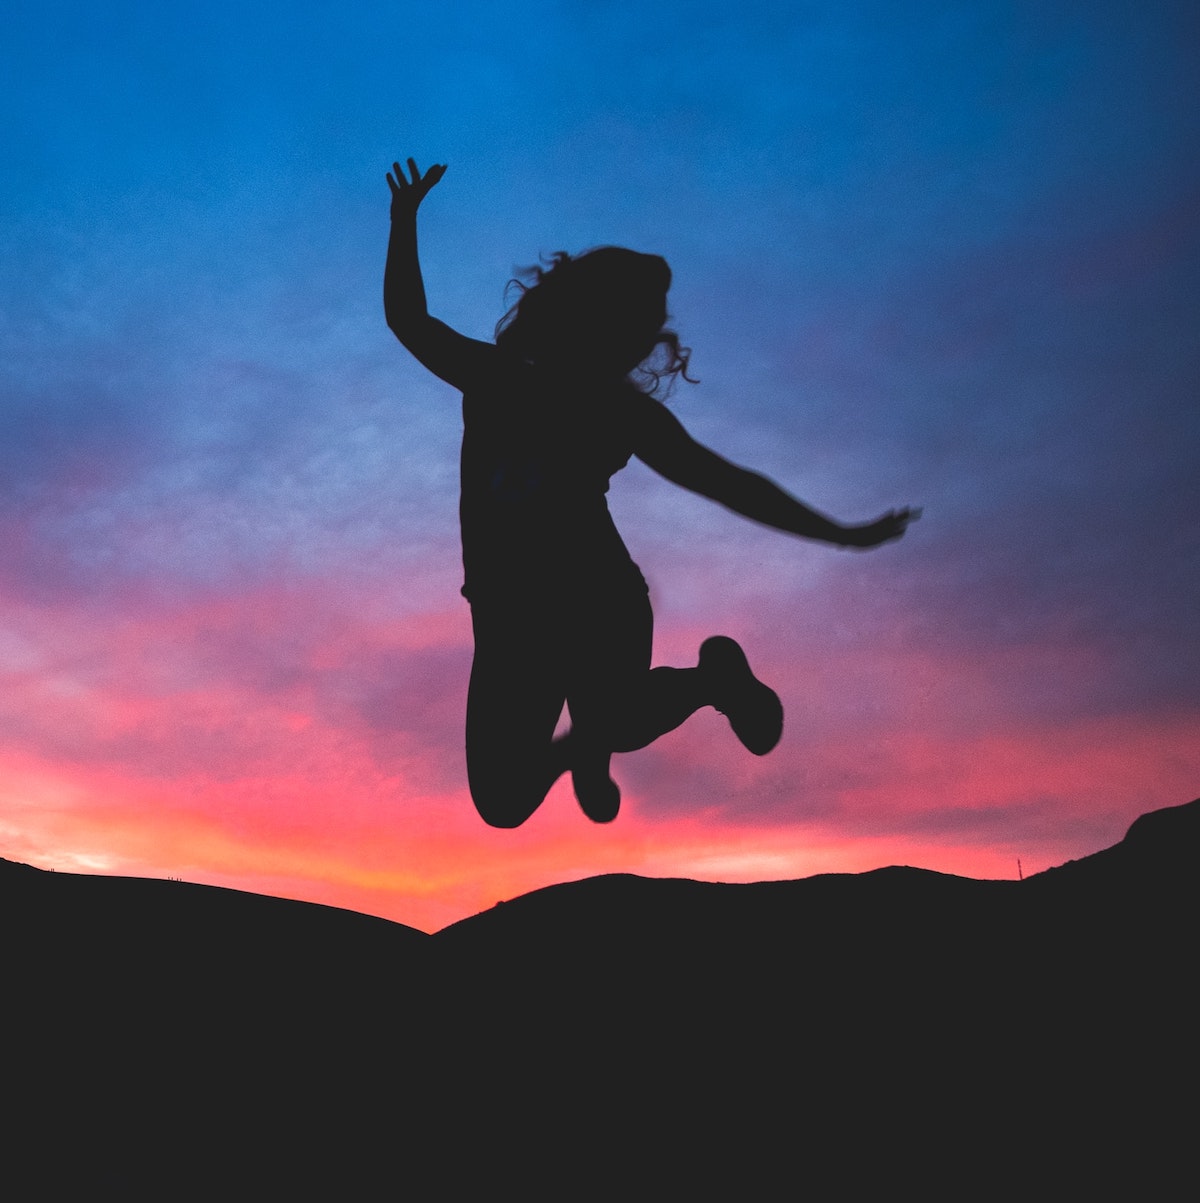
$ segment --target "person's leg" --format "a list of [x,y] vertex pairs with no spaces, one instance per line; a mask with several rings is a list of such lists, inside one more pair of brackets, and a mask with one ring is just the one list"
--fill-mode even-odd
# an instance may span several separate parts
[[713,703],[709,683],[699,668],[677,668],[664,666],[650,670],[622,704],[617,707],[612,722],[611,736],[614,752],[627,752],[641,749],[681,725],[696,711]]
[[739,645],[725,636],[713,636],[701,646],[699,666],[690,669],[661,667],[650,670],[642,682],[630,690],[625,703],[615,706],[608,737],[613,752],[627,752],[643,748],[682,724],[694,711],[710,705],[726,716],[735,734],[747,749],[760,756],[775,748],[782,733],[782,706],[776,693],[755,678]]
[[609,821],[617,815],[621,795],[608,770],[612,753],[640,749],[681,724],[697,709],[714,703],[714,683],[701,668],[650,668],[653,633],[653,613],[643,583],[637,578],[618,590],[609,582],[576,600],[569,632],[571,672],[567,700],[572,722],[572,730],[557,743],[570,762],[576,796],[585,813],[599,823]]
[[697,668],[649,667],[653,626],[652,610],[645,593],[633,592],[590,607],[585,627],[590,637],[581,640],[568,698],[573,723],[568,754],[577,778],[585,765],[589,780],[607,779],[608,754],[641,749],[680,725],[697,710],[709,704],[725,715],[739,740],[756,755],[764,755],[776,745],[782,733],[782,707],[777,695],[754,676],[739,644],[726,636],[713,636],[703,642]]
[[477,606],[472,607],[475,647],[468,697],[466,725],[466,754],[469,788],[478,813],[492,826],[510,828],[521,825],[536,810],[555,781],[569,766],[565,748],[552,739],[565,699],[565,670],[553,640],[554,626],[548,627],[526,608]]
[[596,822],[609,822],[617,816],[621,792],[609,773],[612,753],[639,750],[682,723],[706,703],[696,669],[661,668],[646,671],[640,679],[626,682],[627,688],[619,692],[603,691],[612,704],[604,704],[594,696],[576,694],[571,709],[572,729],[555,742],[557,751],[569,762],[576,799],[585,813]]
[[610,775],[609,767],[623,710],[648,677],[652,642],[653,616],[643,582],[631,577],[620,590],[609,579],[589,589],[576,590],[564,641],[569,669],[567,700],[572,729],[556,745],[569,759],[575,795],[585,814],[595,822],[609,822],[617,816],[621,793]]

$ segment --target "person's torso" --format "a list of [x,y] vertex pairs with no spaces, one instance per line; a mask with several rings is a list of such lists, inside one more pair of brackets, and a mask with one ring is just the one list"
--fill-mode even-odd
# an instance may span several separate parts
[[627,383],[600,389],[564,384],[526,364],[518,364],[492,387],[464,394],[460,511],[467,592],[511,580],[559,579],[584,576],[632,563],[608,512],[606,496],[611,476],[629,462],[644,406],[657,404]]

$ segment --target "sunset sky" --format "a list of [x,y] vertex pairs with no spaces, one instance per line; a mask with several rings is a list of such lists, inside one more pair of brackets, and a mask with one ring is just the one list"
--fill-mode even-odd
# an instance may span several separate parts
[[[58,870],[171,877],[348,906],[430,931],[522,891],[606,871],[750,881],[905,864],[987,878],[1034,872],[1116,842],[1137,814],[1200,796],[1200,16],[1195,0],[931,0],[927,2],[538,0],[486,3],[46,3],[10,6],[0,49],[4,175],[0,307],[0,856]],[[670,310],[702,383],[677,388],[670,406],[696,437],[837,517],[858,522],[901,503],[925,507],[908,538],[867,555],[841,552],[760,529],[633,466],[614,480],[610,503],[657,606],[656,663],[690,665],[706,634],[734,635],[786,704],[783,744],[763,760],[747,755],[712,710],[615,767],[626,801],[614,825],[591,825],[562,782],[523,829],[495,831],[478,820],[466,791],[461,727],[471,651],[456,528],[459,395],[422,371],[385,328],[380,297],[392,159],[450,164],[420,216],[430,309],[465,333],[489,338],[514,269],[548,252],[615,243],[665,255],[675,274]]]

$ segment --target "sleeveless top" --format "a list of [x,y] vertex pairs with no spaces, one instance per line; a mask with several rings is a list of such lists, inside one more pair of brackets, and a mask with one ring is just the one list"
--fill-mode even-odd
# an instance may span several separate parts
[[471,602],[523,596],[533,592],[568,597],[583,589],[589,594],[645,584],[610,516],[606,498],[611,476],[628,463],[645,407],[658,404],[627,382],[601,389],[562,381],[531,364],[511,362],[485,386],[464,392],[460,514],[465,582],[462,592]]

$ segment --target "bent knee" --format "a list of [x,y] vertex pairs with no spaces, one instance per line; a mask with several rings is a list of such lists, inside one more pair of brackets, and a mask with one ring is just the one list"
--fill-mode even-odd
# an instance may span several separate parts
[[507,807],[498,807],[474,797],[475,806],[478,813],[489,826],[502,829],[514,829],[518,827],[532,814],[532,810],[525,810],[517,811]]
[[481,785],[471,782],[471,794],[474,805],[481,818],[489,825],[496,828],[511,829],[522,825],[540,805],[543,799],[532,791],[507,788],[502,785]]

